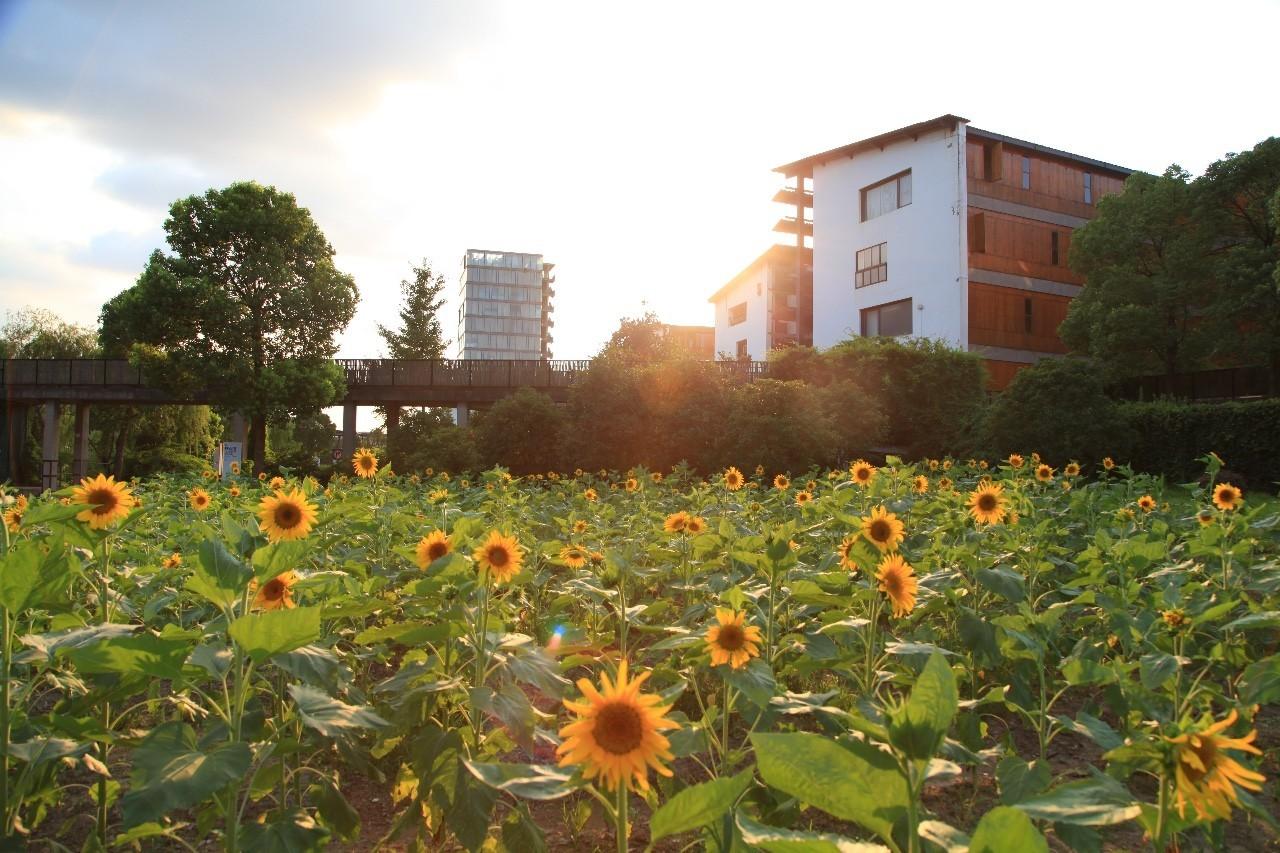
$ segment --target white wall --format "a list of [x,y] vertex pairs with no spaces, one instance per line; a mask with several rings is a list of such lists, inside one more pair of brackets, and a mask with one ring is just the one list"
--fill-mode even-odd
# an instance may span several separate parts
[[[767,354],[767,299],[769,291],[766,276],[767,265],[761,264],[753,268],[743,280],[722,294],[715,302],[715,348],[717,355],[725,353],[734,356],[738,340],[746,339],[750,357],[754,360],[763,360]],[[728,309],[745,301],[747,305],[747,317],[745,322],[730,327],[728,320]]]
[[[913,336],[943,339],[964,349],[967,345],[967,241],[964,125],[955,131],[937,130],[850,158],[834,160],[814,169],[814,345],[826,348],[860,332],[860,309],[907,298],[913,298]],[[862,223],[860,189],[911,168],[913,203]],[[888,281],[855,289],[856,252],[882,242],[888,242]]]

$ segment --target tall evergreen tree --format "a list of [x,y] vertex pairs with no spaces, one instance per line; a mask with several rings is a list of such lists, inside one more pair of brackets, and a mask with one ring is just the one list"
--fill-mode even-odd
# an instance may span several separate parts
[[391,359],[438,359],[444,356],[445,345],[441,324],[437,315],[444,303],[445,280],[443,274],[434,274],[429,261],[424,258],[421,264],[412,268],[413,278],[401,281],[402,304],[399,313],[401,327],[399,332],[378,324],[378,330],[387,346]]

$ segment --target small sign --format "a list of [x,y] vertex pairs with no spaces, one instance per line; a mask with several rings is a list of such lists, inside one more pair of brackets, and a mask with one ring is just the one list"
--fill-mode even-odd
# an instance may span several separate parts
[[242,452],[243,446],[241,442],[223,442],[219,444],[217,459],[217,470],[222,479],[226,479],[239,473],[242,463]]
[[335,464],[341,462],[343,454],[341,448],[334,448],[332,451],[332,460]]

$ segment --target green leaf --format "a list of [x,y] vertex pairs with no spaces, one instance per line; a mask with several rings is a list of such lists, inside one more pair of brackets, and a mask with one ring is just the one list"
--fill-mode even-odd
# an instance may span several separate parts
[[176,832],[186,827],[187,823],[180,823],[165,825],[155,822],[147,822],[134,827],[126,832],[118,834],[112,842],[112,847],[123,847],[129,845],[135,845],[142,840],[159,837],[166,837],[172,832]]
[[1008,853],[1013,850],[1019,853],[1049,853],[1048,843],[1026,814],[1016,808],[1008,806],[998,806],[982,816],[971,838],[969,849],[971,853]]
[[332,650],[312,644],[273,657],[273,663],[294,677],[310,685],[327,689],[331,692],[336,692],[343,681],[350,678],[350,672],[345,669]]
[[834,834],[789,830],[757,823],[740,812],[736,816],[736,824],[744,842],[751,847],[771,853],[887,853],[888,849],[881,845],[856,841]]
[[1153,652],[1142,656],[1140,660],[1140,679],[1143,686],[1151,690],[1158,689],[1177,673],[1180,666],[1180,660],[1173,655],[1163,652]]
[[572,782],[572,775],[552,766],[477,762],[463,759],[463,765],[479,780],[495,790],[512,793],[516,796],[534,800],[555,800],[571,794],[582,786]]
[[[918,825],[918,834],[920,838],[941,849],[946,853],[968,853],[970,840],[968,835],[944,822],[936,820],[925,820]],[[927,844],[924,849],[930,849]]]
[[1265,612],[1255,613],[1244,616],[1222,626],[1222,630],[1251,630],[1280,628],[1280,611],[1269,611]]
[[1055,718],[1066,729],[1089,738],[1105,750],[1115,749],[1124,743],[1124,738],[1104,721],[1084,712],[1080,712],[1074,720],[1062,715]]
[[891,743],[909,757],[916,760],[927,760],[932,757],[946,735],[958,707],[958,692],[953,675],[942,654],[933,653],[917,680],[906,703],[891,715],[888,727]]
[[191,650],[191,642],[184,639],[165,639],[148,633],[105,639],[97,643],[72,649],[67,655],[81,672],[87,674],[115,673],[125,675],[147,675],[156,679],[181,679],[183,666]]
[[715,779],[684,788],[660,806],[652,815],[650,821],[651,840],[656,841],[662,838],[697,829],[718,819],[731,808],[753,782],[753,768],[749,768],[732,777]]
[[260,663],[273,655],[292,651],[316,641],[320,635],[320,607],[300,607],[296,608],[245,614],[232,622],[228,629],[228,635],[252,657],[255,662]]
[[451,634],[451,623],[446,621],[436,622],[411,621],[388,623],[371,627],[357,634],[355,642],[361,645],[370,645],[388,640],[407,646],[418,646],[428,643],[437,643],[448,639]]
[[858,741],[838,742],[819,735],[807,733],[757,734],[751,736],[761,777],[771,787],[841,819],[855,822],[891,842],[894,825],[905,818],[909,801],[906,781],[893,757],[869,743]]
[[1141,807],[1121,783],[1096,773],[1092,778],[1062,785],[1045,794],[1017,803],[1016,807],[1034,819],[1089,826],[1100,826],[1121,823],[1134,818],[1141,812]]
[[314,547],[314,541],[303,539],[301,540],[284,540],[269,544],[256,550],[252,557],[253,577],[261,583],[268,581],[287,571],[294,570],[305,560]]
[[326,777],[307,788],[307,799],[315,805],[321,821],[341,838],[348,841],[356,838],[359,834],[361,823],[360,815],[350,804],[335,784]]
[[996,772],[1002,804],[1012,805],[1036,795],[1046,790],[1052,782],[1052,773],[1047,763],[1039,760],[1028,763],[1018,756],[1010,755],[1001,760],[997,765]]
[[1116,674],[1113,669],[1099,662],[1088,659],[1076,657],[1072,657],[1065,660],[1061,668],[1062,674],[1068,684],[1074,686],[1090,684],[1104,684],[1114,682],[1116,678]]
[[9,754],[21,761],[33,765],[37,765],[66,758],[78,757],[88,752],[92,745],[64,738],[37,737],[26,741],[9,744]]
[[542,831],[523,803],[517,803],[515,808],[511,810],[501,827],[502,839],[503,844],[508,851],[520,851],[520,853],[544,853],[547,849]]
[[35,635],[25,635],[21,637],[21,642],[32,650],[24,656],[24,663],[42,659],[51,662],[56,655],[65,654],[75,649],[93,644],[107,638],[129,636],[137,630],[137,626],[109,623]]
[[958,611],[957,630],[962,646],[975,654],[978,662],[987,663],[997,662],[1001,660],[995,626],[970,609],[961,607]]
[[33,606],[65,597],[69,577],[79,564],[73,552],[69,552],[60,544],[44,554],[38,542],[20,538],[0,560],[0,604],[15,616]]
[[185,584],[188,589],[202,596],[221,609],[229,609],[240,600],[253,574],[251,570],[232,554],[220,540],[206,539],[198,545],[198,561],[192,565],[192,573]]
[[763,709],[768,707],[771,700],[778,690],[773,672],[767,663],[760,658],[755,658],[745,667],[736,670],[726,664],[716,668],[724,679],[728,683],[756,706]]
[[986,589],[1014,603],[1021,602],[1025,597],[1025,587],[1023,577],[1013,570],[1006,567],[978,568],[975,573],[977,581]]
[[1280,701],[1280,655],[1273,655],[1248,665],[1243,672],[1240,687],[1241,701],[1246,704],[1268,704]]
[[241,781],[250,768],[252,758],[249,746],[241,742],[220,744],[205,752],[198,748],[194,730],[186,724],[176,721],[161,724],[134,750],[131,757],[133,768],[131,788],[120,801],[125,827],[159,820],[170,811],[198,805],[231,783]]
[[297,810],[276,817],[269,823],[262,824],[253,822],[243,823],[241,829],[241,850],[245,853],[313,853],[324,850],[329,836],[328,830],[303,811]]
[[294,700],[300,717],[304,723],[329,737],[338,737],[354,729],[386,727],[389,723],[367,706],[353,706],[331,697],[320,690],[301,684],[290,684],[287,690]]

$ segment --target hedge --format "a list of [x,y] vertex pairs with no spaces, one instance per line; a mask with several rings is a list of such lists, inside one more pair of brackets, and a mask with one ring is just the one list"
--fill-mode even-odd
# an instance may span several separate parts
[[1127,425],[1130,442],[1128,460],[1136,470],[1163,474],[1174,482],[1190,482],[1201,476],[1204,467],[1195,460],[1212,450],[1224,460],[1226,470],[1246,478],[1243,487],[1274,492],[1280,480],[1280,400],[1269,399],[1255,402],[1187,403],[1168,400],[1121,403],[1120,412]]

